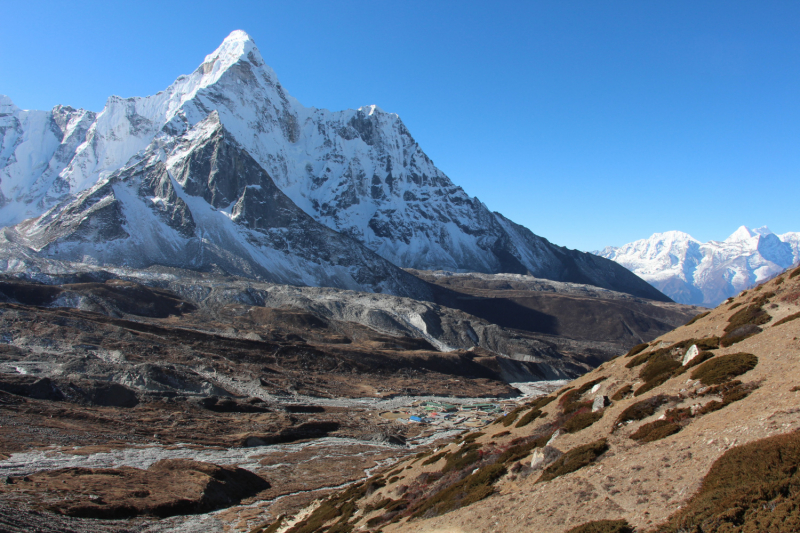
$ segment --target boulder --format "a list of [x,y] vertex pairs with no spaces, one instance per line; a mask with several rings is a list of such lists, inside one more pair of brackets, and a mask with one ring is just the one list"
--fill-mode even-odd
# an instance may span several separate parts
[[592,412],[596,412],[604,408],[610,404],[609,398],[603,395],[599,395],[595,397],[592,407]]
[[543,448],[536,449],[533,454],[530,465],[532,469],[543,469],[545,468],[557,460],[563,453],[559,450],[551,446],[546,446]]
[[683,358],[682,365],[685,366],[693,359],[699,354],[699,350],[696,345],[692,345],[685,354]]

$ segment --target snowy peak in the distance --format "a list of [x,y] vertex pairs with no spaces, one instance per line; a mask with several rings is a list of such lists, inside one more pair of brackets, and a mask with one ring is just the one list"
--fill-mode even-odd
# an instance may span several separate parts
[[753,230],[745,226],[741,226],[723,241],[701,242],[687,234],[679,231],[668,231],[618,247],[608,247],[595,254],[616,261],[644,279],[679,303],[702,305],[712,307],[748,287],[766,280],[800,260],[800,233],[792,232],[776,235],[765,226]]

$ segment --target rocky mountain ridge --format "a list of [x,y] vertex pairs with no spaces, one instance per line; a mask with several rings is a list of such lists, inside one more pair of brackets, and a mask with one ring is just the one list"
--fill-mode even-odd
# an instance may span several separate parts
[[160,136],[128,164],[79,194],[74,200],[57,205],[41,216],[2,230],[0,249],[13,263],[27,256],[139,268],[156,265],[203,270],[218,268],[235,275],[293,285],[322,285],[374,292],[384,292],[430,300],[431,292],[425,284],[349,238],[318,223],[300,209],[278,189],[267,173],[244,151],[221,124],[215,111],[205,119],[179,136]]
[[742,226],[724,241],[710,241],[705,244],[682,232],[672,231],[662,233],[618,247],[608,247],[595,253],[623,265],[677,302],[712,307],[742,290],[765,280],[800,261],[800,233],[792,231],[778,236],[765,227],[754,230]]
[[[304,107],[285,91],[273,70],[266,65],[252,39],[244,32],[234,31],[192,74],[180,77],[164,91],[148,97],[110,98],[100,114],[60,107],[50,112],[19,111],[6,96],[0,102],[0,222],[8,226],[53,210],[58,210],[138,160],[157,143],[180,137],[215,113],[230,136],[269,176],[277,187],[298,207],[329,228],[351,237],[398,267],[530,274],[538,277],[591,284],[658,300],[666,298],[627,270],[597,256],[555,246],[470,197],[438,169],[418,145],[398,116],[372,106],[338,112]],[[323,285],[331,280],[315,279],[306,284]],[[182,207],[168,216],[181,217],[186,211]]]

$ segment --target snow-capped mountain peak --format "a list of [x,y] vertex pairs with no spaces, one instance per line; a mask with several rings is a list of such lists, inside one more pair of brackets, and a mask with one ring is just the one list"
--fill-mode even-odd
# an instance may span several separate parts
[[[47,131],[46,123],[58,123],[58,111],[39,112],[40,127],[15,126],[15,134],[1,138],[0,154],[10,154],[8,161],[21,161],[27,153],[45,154],[35,160],[49,161],[59,142],[64,145],[59,163],[35,189],[28,185],[37,179],[35,170],[16,163],[0,165],[0,223],[9,226],[76,198],[135,162],[160,142],[171,150],[169,157],[177,157],[184,144],[193,145],[212,134],[209,121],[223,124],[230,143],[248,154],[294,204],[318,222],[357,241],[397,266],[417,269],[522,273],[559,281],[586,283],[656,299],[665,297],[626,270],[596,256],[558,247],[494,212],[453,183],[420,148],[398,115],[386,112],[374,105],[340,111],[304,107],[287,93],[260,54],[252,38],[237,29],[190,74],[178,77],[168,88],[152,96],[125,98],[112,96],[100,114],[73,113],[80,126],[69,142],[41,133],[31,138],[31,132]],[[219,154],[213,151],[206,155],[212,163]],[[49,143],[47,151],[40,148],[42,137]]]
[[673,231],[655,234],[650,237],[618,247],[608,247],[597,254],[620,263],[644,279],[679,303],[715,306],[725,299],[754,284],[769,278],[800,260],[800,238],[798,233],[774,234],[765,226],[752,230],[742,225],[733,234],[723,241],[711,241],[703,243],[682,232]]
[[751,230],[746,226],[742,225],[732,234],[723,242],[730,243],[742,241],[747,241],[760,234],[759,233]]
[[0,114],[5,115],[19,110],[19,108],[15,105],[10,97],[4,94],[0,94]]
[[753,230],[752,231],[757,234],[762,235],[768,235],[773,233],[766,225],[760,227]]

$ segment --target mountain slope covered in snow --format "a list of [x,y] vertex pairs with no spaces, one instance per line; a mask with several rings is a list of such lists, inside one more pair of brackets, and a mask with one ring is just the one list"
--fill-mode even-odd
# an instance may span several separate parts
[[234,141],[256,161],[293,203],[320,223],[349,236],[399,267],[461,271],[521,273],[554,280],[586,283],[663,301],[664,296],[628,271],[598,257],[556,246],[487,208],[480,200],[470,197],[439,170],[417,144],[399,117],[374,106],[336,112],[303,106],[286,92],[246,32],[234,31],[192,74],[181,76],[164,91],[148,97],[110,98],[100,114],[60,107],[50,112],[21,111],[5,96],[0,103],[0,224],[11,225],[41,214],[97,186],[149,147],[157,136],[178,137],[214,113]]
[[712,307],[752,285],[762,282],[789,267],[800,260],[800,233],[792,232],[777,236],[765,227],[754,230],[742,226],[724,241],[711,241],[703,243],[680,231],[657,233],[646,239],[639,240],[620,247],[608,247],[596,253],[601,256],[615,261],[649,282],[677,302]]
[[19,269],[19,262],[28,256],[96,264],[145,268],[156,265],[205,270],[216,268],[241,276],[292,285],[320,285],[430,299],[432,294],[427,285],[349,238],[313,220],[278,189],[267,173],[242,149],[220,123],[216,112],[212,112],[206,119],[179,136],[159,135],[141,155],[134,158],[127,165],[78,195],[73,201],[57,206],[40,217],[3,229],[0,244],[6,263],[4,270]]

